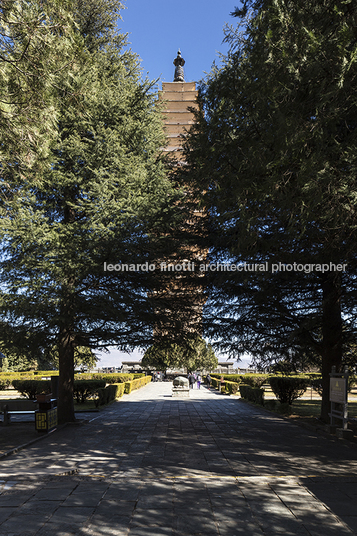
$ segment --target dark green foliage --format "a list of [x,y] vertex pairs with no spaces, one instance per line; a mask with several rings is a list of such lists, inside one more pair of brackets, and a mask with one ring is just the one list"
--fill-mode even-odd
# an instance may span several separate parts
[[0,390],[4,390],[8,389],[12,382],[10,377],[4,378],[6,377],[0,377]]
[[1,188],[1,198],[11,196],[11,189],[22,180],[33,180],[37,171],[47,168],[49,151],[57,135],[56,129],[59,113],[59,109],[56,94],[59,87],[63,92],[63,70],[68,71],[79,61],[82,51],[82,40],[76,31],[73,18],[73,2],[69,0],[52,0],[48,2],[36,0],[16,2],[12,0],[2,0],[0,7],[0,137],[0,160],[3,176],[6,180]]
[[74,387],[73,391],[74,397],[78,403],[85,403],[88,398],[93,398],[98,392],[98,390],[105,387],[105,380],[74,380]]
[[[328,421],[328,391],[331,366],[341,369],[344,344],[347,350],[355,340],[356,324],[357,213],[356,207],[357,131],[357,48],[356,3],[351,1],[313,0],[308,4],[302,0],[284,2],[264,1],[246,1],[243,10],[236,13],[243,18],[240,27],[231,29],[227,36],[232,48],[221,69],[215,67],[201,87],[201,109],[197,115],[197,125],[188,137],[186,157],[189,163],[186,178],[207,210],[211,258],[213,262],[225,260],[243,267],[244,263],[261,265],[264,269],[209,273],[207,278],[211,294],[206,306],[208,335],[217,340],[222,350],[241,355],[248,351],[263,366],[282,359],[300,362],[303,355],[305,360],[321,365],[323,381],[322,419]],[[320,270],[315,266],[329,263],[347,265],[346,271]],[[304,268],[285,271],[285,266],[294,264]],[[272,263],[283,267],[273,272]]]
[[210,370],[215,369],[218,365],[218,360],[211,345],[206,342],[203,338],[197,335],[188,339],[181,344],[161,342],[149,347],[145,353],[142,360],[142,366],[147,367],[153,367],[159,370],[165,370],[168,368],[185,367],[189,371]]
[[214,388],[218,388],[220,379],[219,378],[221,377],[213,377],[211,374],[212,385]]
[[25,396],[31,400],[36,400],[36,395],[41,394],[47,394],[51,392],[51,382],[44,380],[13,380],[12,384],[16,390],[20,392],[24,396]]
[[95,401],[95,403],[96,407],[108,404],[110,401],[110,395],[111,393],[109,387],[108,389],[109,385],[108,387],[98,389],[98,397]]
[[218,379],[222,377],[226,380],[233,382],[241,383],[242,379],[242,376],[237,374],[226,374],[212,373],[211,375],[212,379],[213,377]]
[[281,404],[287,403],[291,406],[292,402],[304,394],[307,388],[310,384],[309,378],[298,376],[293,376],[289,377],[283,376],[270,376],[269,381],[271,388],[277,398]]
[[290,415],[292,411],[292,408],[290,404],[286,403],[281,403],[283,404],[279,404],[275,409],[278,413],[280,413],[284,415]]
[[5,372],[1,372],[0,375],[0,390],[5,390],[9,388],[11,386],[13,386],[13,381],[15,380],[28,379],[34,378],[33,377],[31,373],[25,373],[23,374],[19,373]]
[[249,385],[240,384],[239,386],[239,390],[241,397],[256,404],[263,405],[264,405],[264,390],[259,388],[254,388]]
[[[273,399],[271,400],[265,400],[264,403],[264,407],[269,410],[273,410],[272,411],[276,409],[277,401]],[[280,405],[281,407],[281,404]]]
[[318,378],[312,378],[310,382],[310,384],[315,391],[321,396],[322,396],[323,388],[322,382],[322,378],[321,376]]
[[225,380],[225,392],[231,394],[237,394],[239,390],[239,385],[238,383],[233,381]]
[[151,381],[151,376],[146,376],[144,377],[138,378],[128,382],[125,382],[125,393],[128,394],[133,390],[137,389],[144,386]]
[[[83,347],[93,349],[114,345],[124,350],[137,346],[148,347],[152,342],[153,326],[160,316],[153,302],[153,292],[158,284],[155,274],[137,269],[129,271],[104,270],[104,264],[127,265],[150,263],[164,257],[169,249],[168,234],[179,219],[177,205],[180,194],[167,175],[162,149],[165,144],[162,117],[157,97],[152,91],[153,82],[142,80],[138,57],[125,47],[124,35],[114,34],[120,2],[83,0],[71,3],[77,24],[76,32],[86,45],[83,57],[75,67],[63,71],[55,93],[57,114],[55,143],[51,147],[46,169],[38,172],[33,181],[23,178],[16,191],[16,196],[4,195],[0,204],[1,271],[0,317],[19,346],[26,344],[37,349],[58,349],[60,379],[58,412],[59,422],[74,421],[73,386],[75,349]],[[3,186],[7,192],[7,182],[3,176]]]
[[120,373],[116,374],[104,374],[100,375],[107,384],[126,383],[124,382],[132,381],[134,378],[134,374],[125,374]]
[[259,388],[267,382],[269,376],[266,374],[224,374],[212,373],[211,376],[220,379],[222,376],[226,380],[241,383],[243,383],[252,387],[257,387]]
[[269,377],[268,375],[260,374],[245,374],[240,376],[242,382],[255,388],[261,388],[267,381]]
[[74,377],[79,380],[81,379],[88,380],[101,380],[105,381],[105,384],[109,384],[122,383],[133,380],[135,375],[136,374],[131,374],[115,373],[111,374],[105,373],[85,373],[81,374],[78,374]]
[[119,398],[124,394],[125,390],[125,386],[124,382],[119,384],[112,384],[98,390],[98,399],[96,399],[95,403],[97,407],[101,405],[105,405]]

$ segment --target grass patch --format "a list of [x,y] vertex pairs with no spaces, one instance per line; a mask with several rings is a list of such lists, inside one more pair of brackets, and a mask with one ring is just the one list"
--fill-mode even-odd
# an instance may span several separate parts
[[[319,418],[321,411],[321,399],[315,399],[311,400],[303,399],[299,399],[294,401],[291,407],[291,416],[301,418]],[[357,401],[349,401],[348,406],[348,413],[349,417],[357,418]]]

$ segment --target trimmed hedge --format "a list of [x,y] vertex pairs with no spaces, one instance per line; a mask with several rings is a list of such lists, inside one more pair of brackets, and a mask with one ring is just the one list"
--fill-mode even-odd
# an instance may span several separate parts
[[19,377],[14,375],[14,376],[9,375],[7,376],[0,376],[0,391],[8,389],[12,384],[13,380],[19,379]]
[[286,403],[291,405],[293,401],[297,399],[304,394],[307,388],[311,382],[310,378],[303,376],[270,376],[269,381],[271,388],[277,398],[282,404]]
[[133,390],[140,388],[147,384],[151,381],[151,376],[142,376],[138,378],[128,382],[115,384],[111,384],[104,388],[98,390],[99,397],[96,403],[97,406],[107,404],[111,402],[120,398],[124,393],[129,394]]
[[57,376],[59,375],[59,371],[57,370],[52,370],[50,371],[35,371],[32,373],[36,376],[47,376],[45,377],[53,376]]
[[12,384],[13,384],[14,388],[18,391],[24,396],[31,400],[36,400],[36,395],[41,394],[46,394],[51,392],[51,382],[48,380],[13,380]]
[[256,387],[260,388],[263,384],[267,383],[269,376],[268,374],[253,373],[251,374],[221,374],[215,373],[211,375],[212,379],[215,378],[219,380],[222,376],[225,381],[230,381],[235,382],[239,384],[242,383],[246,385],[250,385],[252,387]]
[[237,394],[239,390],[239,384],[237,383],[238,382],[225,380],[225,392],[231,394]]
[[212,385],[214,388],[218,388],[221,375],[220,377],[219,375],[219,378],[211,376],[212,384]]
[[125,393],[128,394],[133,390],[137,389],[144,386],[150,382],[151,382],[151,378],[152,379],[150,375],[142,377],[141,377],[131,381],[127,382],[125,382]]
[[252,402],[256,404],[263,405],[264,405],[264,389],[258,388],[254,388],[249,385],[240,384],[239,387],[240,394],[242,398]]
[[120,398],[124,394],[125,386],[124,382],[117,384],[111,384],[104,388],[99,389],[98,392],[99,397],[96,401],[96,406],[104,405],[109,403]]
[[253,373],[251,374],[247,374],[241,375],[241,382],[254,388],[261,388],[264,384],[268,382],[269,376],[268,374],[263,374]]
[[[74,397],[78,403],[84,403],[88,398],[97,396],[98,397],[95,401],[96,406],[106,404],[123,396],[124,392],[128,393],[145,385],[151,381],[151,376],[142,376],[134,380],[128,382],[110,383],[106,387],[106,379],[75,379],[74,384]],[[21,380],[17,379],[12,381],[14,386],[23,396],[35,401],[37,394],[47,393],[51,392],[51,382],[48,380]]]
[[224,380],[239,383],[241,383],[241,375],[235,374],[220,374],[215,373],[211,374],[211,377],[220,380],[220,379],[222,376]]
[[17,372],[0,372],[0,390],[5,390],[9,388],[11,386],[13,386],[13,381],[16,380],[20,380],[29,379],[27,380],[35,379],[32,373],[30,372],[21,373]]
[[106,384],[124,383],[130,381],[134,380],[134,374],[112,373],[114,374],[100,373],[84,373],[82,374],[75,374],[75,379],[82,380],[105,380]]
[[87,399],[99,394],[98,393],[98,390],[105,387],[105,380],[74,380],[74,384],[73,395],[77,403],[86,403]]

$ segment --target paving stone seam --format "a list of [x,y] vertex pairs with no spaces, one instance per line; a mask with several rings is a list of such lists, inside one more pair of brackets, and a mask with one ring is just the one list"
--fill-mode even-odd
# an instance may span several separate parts
[[[353,535],[357,534],[345,523],[341,517],[337,516],[325,502],[321,500],[310,490],[304,485],[300,483],[297,484],[302,488],[320,504],[322,505],[331,516],[347,530]],[[282,503],[292,514],[297,521],[299,521],[294,512],[285,501],[281,498],[276,490],[268,483],[269,487]],[[303,522],[301,523],[308,532],[309,532],[308,528]]]

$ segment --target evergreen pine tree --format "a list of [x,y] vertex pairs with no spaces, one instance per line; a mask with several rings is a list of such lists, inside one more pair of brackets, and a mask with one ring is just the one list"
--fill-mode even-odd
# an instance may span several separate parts
[[[102,9],[93,13],[94,3],[81,1],[76,15],[87,49],[87,59],[83,64],[64,73],[65,80],[59,87],[57,98],[59,103],[58,140],[52,152],[50,169],[38,176],[32,184],[23,183],[3,206],[1,217],[1,231],[3,242],[1,273],[1,309],[3,322],[10,323],[19,340],[23,333],[30,333],[34,342],[48,348],[58,346],[60,371],[58,413],[60,422],[74,421],[73,396],[74,349],[81,346],[96,348],[114,345],[127,349],[139,345],[144,346],[151,340],[155,311],[151,304],[152,273],[141,269],[133,271],[109,271],[109,265],[151,264],[165,249],[166,238],[177,194],[167,177],[160,151],[165,142],[161,113],[150,82],[141,78],[140,66],[136,55],[125,49],[123,37],[112,33],[116,12],[110,12],[120,2],[95,2]],[[91,19],[93,23],[90,27],[80,25]],[[87,8],[89,16],[81,19]]]
[[[243,25],[231,29],[227,37],[231,44],[231,51],[221,69],[214,69],[201,89],[202,109],[197,118],[197,126],[189,140],[187,155],[190,164],[186,181],[191,178],[211,216],[210,243],[213,260],[250,264],[269,263],[268,272],[256,270],[217,273],[212,282],[211,313],[207,321],[210,334],[221,342],[221,347],[234,353],[249,352],[264,361],[306,353],[320,356],[324,386],[321,417],[326,421],[328,417],[328,391],[331,366],[341,367],[343,346],[348,344],[355,335],[356,217],[356,129],[357,113],[355,87],[357,74],[356,51],[356,8],[353,2],[321,2],[249,0],[235,14],[243,18]],[[347,272],[328,270],[271,271],[271,266],[280,262],[285,265],[347,264]]]

